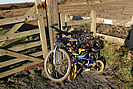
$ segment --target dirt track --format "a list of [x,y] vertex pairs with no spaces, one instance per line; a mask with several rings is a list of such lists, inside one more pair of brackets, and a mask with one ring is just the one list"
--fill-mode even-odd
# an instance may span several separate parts
[[42,72],[43,67],[38,67],[34,69],[32,69],[28,71],[24,71],[17,73],[11,77],[9,78],[8,79],[6,83],[5,81],[5,84],[0,86],[0,89],[6,89],[10,87],[10,88],[29,89],[59,89],[57,88],[62,89],[117,89],[117,88],[113,83],[112,78],[114,77],[114,73],[112,71],[109,67],[110,66],[106,65],[106,68],[103,73],[99,74],[94,72],[85,72],[83,71],[74,81],[70,82],[67,80],[66,80],[62,82],[57,83],[49,80],[50,79],[47,79],[46,75],[43,73]]

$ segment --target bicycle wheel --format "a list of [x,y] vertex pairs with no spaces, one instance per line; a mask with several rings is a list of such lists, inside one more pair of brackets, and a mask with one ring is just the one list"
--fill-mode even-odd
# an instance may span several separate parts
[[96,52],[100,51],[101,47],[100,43],[98,42],[94,42],[93,45],[94,46],[90,49],[94,52]]
[[96,67],[99,67],[97,68],[96,68],[96,72],[102,72],[104,68],[104,63],[100,60],[96,60]]
[[72,65],[72,67],[69,77],[68,75],[68,80],[71,81],[75,79],[77,75],[77,66],[74,62]]
[[62,49],[57,49],[59,50],[51,50],[46,57],[45,61],[44,62],[44,69],[47,76],[47,77],[53,81],[58,82],[65,80],[69,74],[71,69],[71,64],[70,59],[67,53]]

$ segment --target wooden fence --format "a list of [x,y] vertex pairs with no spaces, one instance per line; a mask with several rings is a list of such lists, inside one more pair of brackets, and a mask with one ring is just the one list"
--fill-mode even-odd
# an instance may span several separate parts
[[[38,64],[43,62],[43,58],[44,58],[45,58],[48,52],[47,47],[47,43],[45,29],[46,25],[45,21],[46,19],[46,15],[42,5],[41,0],[35,0],[35,6],[34,6],[23,16],[21,16],[9,18],[0,19],[0,26],[7,25],[15,25],[4,35],[0,36],[0,72],[0,78],[2,78],[9,75],[13,74],[17,72],[19,72],[30,66]],[[26,24],[26,22],[34,21],[35,19],[38,23],[38,28],[26,30],[22,29],[24,30],[19,31],[22,26]],[[39,38],[38,39],[30,41],[25,41],[27,42],[18,45],[12,46],[15,42],[19,41],[17,39],[25,37],[29,37],[27,36],[35,37]],[[28,54],[24,54],[23,51],[26,50],[33,50],[30,48],[34,48],[35,49],[34,52]],[[7,43],[8,43],[8,46],[4,47],[2,46]],[[44,57],[42,58],[39,56],[43,56]],[[18,41],[15,41],[16,40]]]
[[77,20],[72,20],[72,17],[70,16],[68,16],[62,13],[60,13],[60,19],[61,21],[60,20],[61,24],[61,28],[63,31],[63,27],[66,26],[81,25],[79,24],[91,23],[91,31],[94,32],[94,37],[96,34],[96,11],[94,10],[92,10],[90,14],[91,16],[91,17],[87,19]]
[[123,21],[119,20],[115,20],[100,18],[96,18],[96,12],[93,10],[92,9],[90,16],[92,17],[81,17],[77,16],[77,18],[81,18],[77,20],[72,19],[76,16],[70,16],[66,14],[62,13],[60,14],[61,20],[61,25],[62,27],[65,26],[78,25],[86,23],[91,23],[91,31],[94,32],[94,36],[100,36],[104,37],[104,39],[115,43],[119,43],[124,44],[125,43],[125,39],[123,39],[116,37],[106,35],[98,33],[96,33],[96,23],[108,24],[112,25],[121,26],[127,27],[131,27],[131,26],[133,23],[133,16],[132,18],[129,22],[129,20],[121,20]]

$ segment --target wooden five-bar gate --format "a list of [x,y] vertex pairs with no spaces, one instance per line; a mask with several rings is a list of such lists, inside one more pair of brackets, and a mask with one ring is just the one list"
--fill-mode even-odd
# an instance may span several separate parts
[[[47,54],[48,50],[47,49],[47,41],[45,32],[46,22],[46,15],[42,5],[42,2],[39,0],[35,0],[35,5],[23,16],[14,17],[8,18],[0,19],[0,26],[7,25],[15,25],[4,35],[0,36],[0,78],[2,78],[9,75],[14,74],[14,73],[19,72],[25,69],[30,66],[38,64],[43,62],[43,60]],[[30,21],[34,21],[35,19],[38,23],[38,28],[36,29],[37,28],[30,30],[20,31],[19,30],[25,23]],[[34,36],[35,37],[34,35],[36,35],[36,40],[34,40],[31,42],[26,42],[23,44],[15,46],[12,47],[11,45],[16,42],[17,39],[30,36]],[[40,49],[36,51],[26,55],[23,52],[23,50],[31,49],[32,48],[38,48]],[[3,47],[4,43],[5,44],[8,43],[8,47]],[[39,34],[40,36],[41,37],[37,37]],[[39,57],[42,55],[43,55],[43,57]]]

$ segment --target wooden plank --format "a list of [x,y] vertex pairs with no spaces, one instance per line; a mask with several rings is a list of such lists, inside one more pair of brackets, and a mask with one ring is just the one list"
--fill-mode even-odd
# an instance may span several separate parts
[[24,61],[26,59],[19,58],[15,58],[17,59],[7,60],[9,61],[0,62],[0,68],[14,64],[20,62]]
[[7,36],[16,32],[24,23],[18,23],[14,25],[6,34]]
[[[100,18],[96,18],[96,23],[100,23],[114,25],[123,26],[130,27],[133,23],[131,20],[116,20],[108,19]],[[80,17],[87,20],[88,18],[88,20],[92,18],[90,17]],[[73,18],[73,16],[68,16],[71,18]],[[69,22],[67,20],[64,21]]]
[[81,11],[90,11],[90,9],[88,8],[75,8],[67,9],[63,8],[65,9],[61,8],[60,7],[60,11],[68,12]]
[[61,30],[63,30],[63,26],[65,26],[65,14],[64,13],[60,13],[60,18]]
[[96,19],[97,23],[109,24],[114,25],[123,26],[130,27],[132,24],[132,22],[128,20],[114,20],[101,18],[97,18],[97,21]]
[[[56,24],[57,22],[58,26],[55,27],[59,29],[60,29],[59,19],[59,15],[58,4],[58,0],[52,0],[52,24]],[[54,30],[54,35],[53,33],[54,39],[53,38],[54,42],[56,37],[56,32],[54,28],[53,32]],[[53,45],[54,45],[54,44],[53,43]]]
[[40,52],[36,52],[28,55],[30,55],[36,57],[38,57],[42,55],[43,55],[42,51],[38,51]]
[[26,36],[37,34],[39,33],[39,30],[37,29],[33,29],[35,30],[26,31],[18,33],[12,34],[7,35],[9,36],[0,36],[0,41],[11,40],[11,39],[20,38]]
[[92,10],[90,15],[91,15],[92,20],[91,23],[91,32],[93,32],[93,35],[95,38],[96,34],[96,11],[94,10]]
[[0,56],[6,55],[4,54],[0,54]]
[[[105,24],[116,25],[130,27],[133,23],[129,20],[114,20],[101,18],[96,18],[96,23],[101,23]],[[81,17],[84,18],[91,18],[89,17]]]
[[48,25],[49,29],[50,43],[51,49],[54,49],[54,45],[55,35],[54,33],[56,32],[53,30],[56,30],[50,27],[52,24],[58,23],[56,24],[58,24],[57,28],[59,28],[59,16],[58,5],[58,1],[56,0],[46,0],[47,7],[48,11],[47,15],[48,17],[48,23],[49,27]]
[[42,61],[30,63],[23,65],[19,67],[15,68],[11,70],[10,70],[0,73],[0,78],[2,78],[15,73],[22,71],[26,68],[31,66],[34,65],[38,64],[44,61],[42,59]]
[[[6,34],[7,37],[8,35],[16,32],[24,23],[17,23],[19,24],[15,24]],[[34,5],[30,10],[31,11],[29,11],[24,15],[29,15],[35,13],[36,9]],[[2,41],[0,45],[1,47],[4,43],[5,45],[5,41],[3,43]]]
[[0,50],[0,54],[4,54],[15,57],[20,58],[27,60],[39,62],[43,60],[41,59],[32,57],[18,53],[12,52],[7,50],[1,49]]
[[131,21],[127,20],[114,20],[112,25],[124,26],[129,27],[132,25]]
[[38,15],[36,14],[32,14],[34,15],[30,15],[22,16],[14,17],[2,19],[0,21],[0,25],[12,24],[15,23],[27,21],[37,20],[38,19]]
[[35,42],[33,42],[26,44],[25,44],[18,46],[10,48],[8,49],[10,50],[15,51],[18,52],[16,51],[21,51],[27,49],[38,46],[42,45],[41,44],[41,42],[39,41]]
[[46,0],[47,11],[47,15],[48,19],[47,17],[48,21],[48,25],[49,33],[50,41],[50,45],[51,49],[54,49],[54,44],[53,46],[54,42],[53,30],[50,26],[52,25],[52,1],[50,0]]
[[46,24],[44,22],[43,12],[43,8],[37,8],[38,5],[42,5],[41,0],[35,0],[35,3],[38,16],[39,14],[38,18],[38,22],[40,34],[41,41],[43,54],[43,56],[44,60],[48,52],[47,42],[45,28]]
[[[16,24],[5,34],[8,35],[14,33],[25,23],[18,23],[20,24]],[[34,5],[25,15],[25,16],[33,14],[36,12],[36,9]]]
[[82,20],[73,20],[69,22],[67,22],[67,26],[76,25],[84,24],[87,23],[91,23],[91,19],[86,19]]
[[72,14],[76,14],[77,15],[78,14],[82,14],[87,12],[85,11],[74,11],[72,12],[68,11],[61,11],[64,13],[69,15]]
[[0,47],[4,45],[2,44],[5,44],[5,41],[1,42],[0,43]]
[[105,40],[110,41],[114,43],[118,43],[123,44],[125,43],[125,39],[123,39],[116,37],[106,35],[102,34],[96,33],[97,36],[102,36]]
[[36,6],[35,5],[24,15],[30,15],[35,13],[36,11]]

